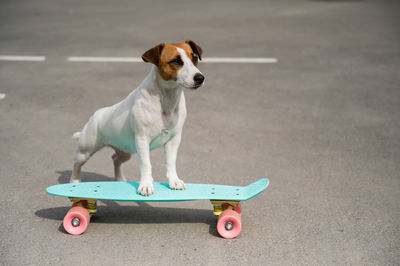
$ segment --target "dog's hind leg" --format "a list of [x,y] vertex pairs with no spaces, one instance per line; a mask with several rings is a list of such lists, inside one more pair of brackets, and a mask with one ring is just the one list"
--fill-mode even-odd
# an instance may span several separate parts
[[121,167],[122,163],[123,163],[129,160],[132,154],[126,153],[118,149],[114,148],[115,152],[112,156],[113,161],[114,165],[115,180],[118,181],[127,181],[124,175],[123,174]]
[[82,166],[85,164],[90,157],[90,154],[88,153],[83,153],[79,151],[77,151],[75,155],[73,171],[73,173],[70,180],[71,183],[81,182],[81,178],[80,175]]
[[96,129],[93,125],[93,120],[91,119],[85,126],[81,134],[80,135],[74,159],[74,163],[73,172],[70,181],[72,183],[81,181],[81,176],[80,178],[81,170],[82,166],[86,163],[91,156],[103,147],[103,144],[99,140],[97,134]]
[[86,163],[93,154],[98,151],[101,147],[97,147],[92,150],[88,151],[83,151],[79,149],[79,146],[78,149],[75,155],[74,161],[73,174],[71,177],[70,182],[72,183],[81,182],[81,176],[80,178],[81,170],[82,166]]

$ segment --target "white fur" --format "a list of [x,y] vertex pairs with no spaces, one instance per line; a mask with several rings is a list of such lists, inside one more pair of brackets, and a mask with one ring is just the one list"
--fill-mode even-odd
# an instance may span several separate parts
[[76,139],[76,140],[80,138],[81,134],[81,132],[76,132],[72,135],[72,139]]
[[201,73],[194,65],[191,60],[183,49],[179,48],[177,48],[177,49],[181,56],[182,61],[184,62],[184,67],[178,73],[177,78],[177,82],[181,84],[182,86],[190,88],[194,86],[194,82],[193,78],[196,73]]
[[183,67],[179,70],[176,81],[164,81],[158,73],[157,67],[153,65],[150,72],[140,85],[123,100],[117,104],[97,110],[80,132],[74,133],[73,138],[79,138],[74,163],[74,171],[70,182],[80,182],[80,173],[82,165],[97,151],[105,146],[112,146],[116,151],[113,156],[116,180],[122,181],[126,180],[121,171],[120,167],[123,162],[127,161],[132,153],[137,153],[140,166],[140,184],[137,192],[144,195],[154,194],[152,171],[150,160],[150,150],[164,146],[166,175],[171,189],[185,189],[185,184],[178,176],[176,170],[176,158],[181,139],[181,134],[186,116],[186,105],[183,91],[184,87],[190,88],[194,86],[193,76],[200,72],[193,64],[182,49],[177,48],[184,62]]

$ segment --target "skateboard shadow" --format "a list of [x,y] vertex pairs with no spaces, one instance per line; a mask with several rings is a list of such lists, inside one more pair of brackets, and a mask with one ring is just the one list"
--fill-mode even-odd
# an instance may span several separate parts
[[[146,203],[139,203],[138,201],[139,206],[121,206],[114,202],[115,206],[98,206],[98,210],[96,214],[92,215],[90,223],[107,224],[163,224],[196,223],[202,223],[210,225],[209,231],[210,235],[219,236],[216,227],[216,217],[213,215],[212,210],[204,210],[184,208],[153,207]],[[35,214],[37,217],[59,221],[62,223],[64,217],[70,208],[68,207],[56,207],[46,209],[38,210]],[[66,233],[61,223],[59,230],[61,232]]]

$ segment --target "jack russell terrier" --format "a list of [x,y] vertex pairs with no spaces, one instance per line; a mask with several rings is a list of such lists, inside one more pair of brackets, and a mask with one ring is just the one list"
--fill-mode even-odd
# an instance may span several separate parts
[[153,64],[151,71],[140,85],[123,100],[117,104],[97,110],[88,121],[81,131],[74,134],[72,138],[79,139],[74,159],[74,169],[70,182],[81,182],[80,176],[81,168],[93,154],[105,146],[112,147],[115,151],[112,157],[114,165],[115,181],[126,181],[121,170],[121,164],[129,160],[132,153],[137,153],[140,167],[140,183],[137,193],[147,196],[154,193],[152,171],[150,160],[150,150],[164,146],[166,175],[171,189],[185,189],[185,184],[178,176],[176,170],[176,158],[181,139],[182,130],[186,116],[186,106],[183,88],[196,89],[203,85],[204,77],[197,67],[199,59],[201,61],[202,49],[194,42],[189,40],[184,43],[168,44],[160,44],[144,53],[141,59]]

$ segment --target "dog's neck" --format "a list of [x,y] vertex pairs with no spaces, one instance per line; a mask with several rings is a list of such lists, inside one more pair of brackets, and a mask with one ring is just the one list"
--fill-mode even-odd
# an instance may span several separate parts
[[151,72],[154,81],[154,85],[156,92],[159,96],[162,109],[164,115],[170,115],[177,112],[179,108],[179,104],[183,90],[183,87],[179,85],[174,81],[166,81],[159,75],[157,67],[153,65]]

